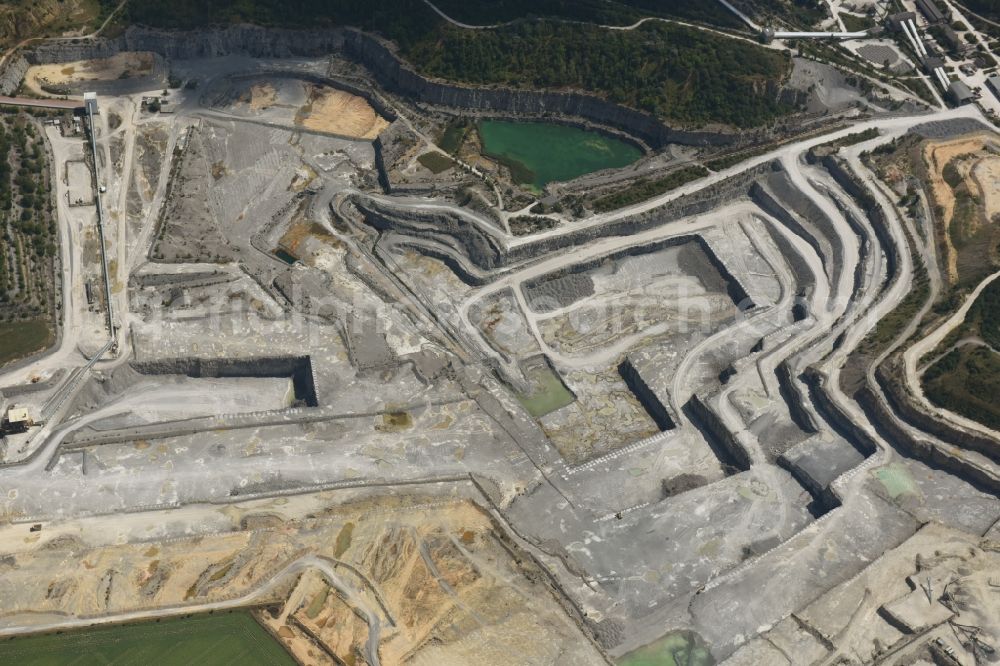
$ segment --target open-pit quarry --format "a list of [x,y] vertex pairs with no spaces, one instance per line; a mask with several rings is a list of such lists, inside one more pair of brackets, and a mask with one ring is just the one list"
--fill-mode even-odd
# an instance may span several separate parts
[[[230,49],[233,34],[178,36],[130,28],[123,38],[42,45],[24,53],[24,87],[41,96],[97,91],[98,114],[83,117],[80,131],[30,117],[51,152],[62,283],[58,342],[46,352],[0,369],[0,409],[26,409],[31,421],[0,438],[0,657],[33,635],[243,608],[298,662],[308,664],[988,664],[1000,658],[1000,437],[995,392],[977,410],[964,410],[960,378],[1000,364],[996,308],[1000,135],[975,106],[862,114],[699,172],[668,189],[607,210],[585,192],[609,194],[734,152],[705,134],[635,128],[569,113],[540,114],[429,93],[422,99],[384,73],[383,54],[356,33],[248,32]],[[538,188],[478,149],[477,118],[559,122],[631,143],[639,161]]]

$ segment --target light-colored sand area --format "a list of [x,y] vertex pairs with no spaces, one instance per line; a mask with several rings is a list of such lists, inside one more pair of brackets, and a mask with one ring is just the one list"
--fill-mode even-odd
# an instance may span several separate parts
[[942,236],[947,252],[947,269],[951,281],[957,280],[957,252],[951,238],[950,227],[955,211],[956,200],[954,191],[944,178],[945,167],[951,162],[963,179],[970,192],[979,197],[986,203],[987,219],[1000,209],[1000,158],[993,151],[1000,150],[1000,144],[994,136],[982,133],[945,141],[930,141],[924,147],[923,154],[928,170],[933,198],[940,210],[944,228]]
[[136,77],[146,75],[152,70],[154,63],[154,55],[149,52],[123,52],[107,58],[41,65],[36,65],[29,68],[25,76],[25,86],[35,94],[43,96],[52,94],[43,89],[43,86],[58,86],[76,82],[98,80],[103,81]]
[[300,109],[295,118],[296,124],[308,129],[359,138],[373,139],[390,124],[377,113],[365,99],[347,92],[328,87],[307,84],[309,102]]
[[562,607],[533,561],[514,550],[484,511],[460,498],[396,495],[364,497],[330,505],[334,495],[317,495],[251,501],[222,508],[186,507],[171,513],[182,514],[206,531],[176,538],[127,540],[134,526],[170,520],[161,516],[134,514],[45,526],[42,532],[29,532],[29,525],[0,526],[0,594],[4,600],[0,627],[47,626],[59,618],[98,618],[122,613],[228,602],[279,605],[280,611],[261,610],[257,614],[302,663],[331,663],[328,653],[350,663],[374,644],[384,663],[466,664],[471,663],[556,663],[558,654],[573,664],[602,663],[600,656]]
[[980,160],[971,170],[971,174],[978,186],[983,198],[987,218],[991,220],[1000,212],[1000,156],[991,155]]
[[277,103],[277,92],[273,86],[267,83],[252,85],[249,91],[249,98],[247,101],[251,110],[257,111],[269,108]]

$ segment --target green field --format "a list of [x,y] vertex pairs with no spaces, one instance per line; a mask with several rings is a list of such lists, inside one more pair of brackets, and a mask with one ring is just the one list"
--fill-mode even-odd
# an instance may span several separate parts
[[436,152],[428,152],[417,157],[418,162],[435,174],[442,173],[455,166],[455,162],[449,158]]
[[0,663],[22,666],[70,666],[155,664],[159,666],[248,666],[295,665],[294,659],[246,611],[232,611],[152,622],[107,626],[59,634],[19,637],[0,641]]
[[508,166],[516,182],[527,184],[539,189],[549,182],[569,180],[601,169],[623,167],[639,159],[643,152],[636,146],[600,133],[554,123],[498,121],[488,120],[480,123],[478,128],[485,153]]
[[20,322],[8,322],[0,323],[0,366],[46,348],[54,342],[54,334],[44,317]]

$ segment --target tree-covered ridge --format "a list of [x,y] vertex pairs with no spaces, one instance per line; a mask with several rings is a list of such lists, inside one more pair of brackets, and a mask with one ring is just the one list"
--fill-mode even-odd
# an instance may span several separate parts
[[964,0],[961,4],[970,10],[984,17],[995,21],[1000,20],[1000,0]]
[[595,92],[612,101],[652,113],[671,121],[692,124],[719,122],[745,127],[763,124],[791,109],[778,101],[773,84],[781,80],[790,66],[786,56],[748,43],[718,37],[702,31],[664,23],[647,23],[633,31],[611,31],[593,26],[543,21],[517,24],[497,29],[472,31],[444,27],[436,40],[420,40],[403,54],[425,75],[477,84],[500,84],[518,87],[558,89],[570,88]]
[[422,0],[244,0],[145,0],[128,4],[129,20],[134,23],[169,29],[190,29],[237,23],[250,23],[267,27],[319,28],[340,25],[349,25],[380,32],[395,39],[422,36],[435,29],[442,21]]
[[434,0],[435,5],[455,20],[475,25],[502,23],[520,19],[548,17],[599,24],[623,26],[632,24],[644,17],[658,17],[700,22],[730,28],[744,28],[743,24],[718,2],[692,2],[688,0]]
[[985,342],[995,350],[1000,350],[1000,279],[994,279],[980,294],[967,315],[965,321],[967,328],[971,323],[973,330],[978,329],[978,333]]
[[[538,89],[570,89],[584,91],[627,106],[649,112],[674,124],[698,125],[715,122],[744,127],[763,125],[792,110],[777,99],[776,87],[791,67],[786,56],[763,47],[693,28],[659,22],[648,22],[633,31],[610,30],[594,25],[553,20],[523,21],[489,30],[467,30],[449,25],[420,0],[307,0],[290,4],[279,0],[148,0],[128,5],[132,22],[167,28],[188,28],[239,22],[288,27],[321,27],[331,25],[350,25],[381,34],[398,44],[401,55],[421,74],[473,85],[499,85]],[[627,0],[636,7],[652,0]]]

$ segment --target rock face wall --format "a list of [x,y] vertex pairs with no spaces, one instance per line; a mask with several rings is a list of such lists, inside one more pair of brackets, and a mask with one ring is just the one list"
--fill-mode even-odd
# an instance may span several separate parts
[[632,362],[631,358],[627,357],[618,367],[619,374],[661,431],[672,430],[676,428],[676,415],[672,415],[669,405],[663,403],[657,395],[655,391],[650,388]]
[[694,426],[698,429],[721,462],[730,467],[742,471],[748,471],[752,464],[752,457],[736,435],[728,429],[722,420],[708,403],[709,398],[695,393],[682,408],[685,414]]
[[1000,462],[1000,443],[986,434],[954,425],[926,412],[905,387],[905,371],[900,357],[896,356],[876,369],[876,380],[891,408],[906,422],[927,433],[956,446],[983,454],[996,462]]
[[520,90],[500,87],[494,88],[468,87],[431,80],[414,72],[385,44],[368,34],[352,30],[345,33],[344,53],[367,67],[384,88],[429,104],[447,107],[530,115],[554,114],[579,117],[598,124],[619,128],[641,139],[655,149],[669,143],[692,145],[725,145],[735,141],[737,136],[706,132],[691,132],[676,130],[665,125],[652,115],[616,104],[586,94]]
[[312,57],[340,53],[364,65],[386,90],[433,105],[484,112],[511,114],[568,116],[621,130],[656,148],[672,143],[691,145],[726,145],[738,141],[738,134],[678,130],[665,125],[653,115],[581,93],[469,87],[429,79],[418,74],[405,64],[387,44],[372,36],[354,29],[300,30],[275,29],[246,25],[238,25],[217,29],[182,32],[169,32],[133,26],[114,39],[48,41],[16,58],[0,76],[0,91],[8,94],[16,88],[29,64],[42,64],[108,57],[122,51],[151,51],[169,59],[188,59],[240,54],[263,58]]
[[[682,195],[664,205],[648,211],[615,219],[604,224],[581,228],[558,236],[544,238],[510,248],[500,247],[495,239],[456,212],[404,210],[361,196],[348,198],[364,216],[368,224],[381,231],[394,231],[426,241],[436,240],[444,247],[452,248],[472,264],[470,268],[483,273],[496,272],[564,248],[579,245],[600,237],[628,235],[640,232],[669,221],[704,213],[715,208],[722,202],[730,202],[746,196],[759,177],[770,170],[769,164],[763,164],[693,193]],[[751,306],[745,290],[718,265],[729,286],[739,289],[729,291],[735,302]],[[480,284],[482,279],[452,259],[449,263],[468,284]],[[424,243],[418,251],[447,260],[444,253],[434,254]],[[710,249],[704,248],[710,258],[714,256]]]
[[11,59],[7,66],[0,74],[0,94],[7,95],[12,95],[16,91],[24,77],[30,65],[23,55],[17,55]]
[[318,402],[311,357],[307,356],[278,356],[276,357],[230,358],[206,358],[194,357],[165,359],[132,363],[132,368],[141,374],[149,375],[170,374],[179,374],[195,378],[212,377],[288,377],[292,379],[296,398],[311,407],[317,406]]

